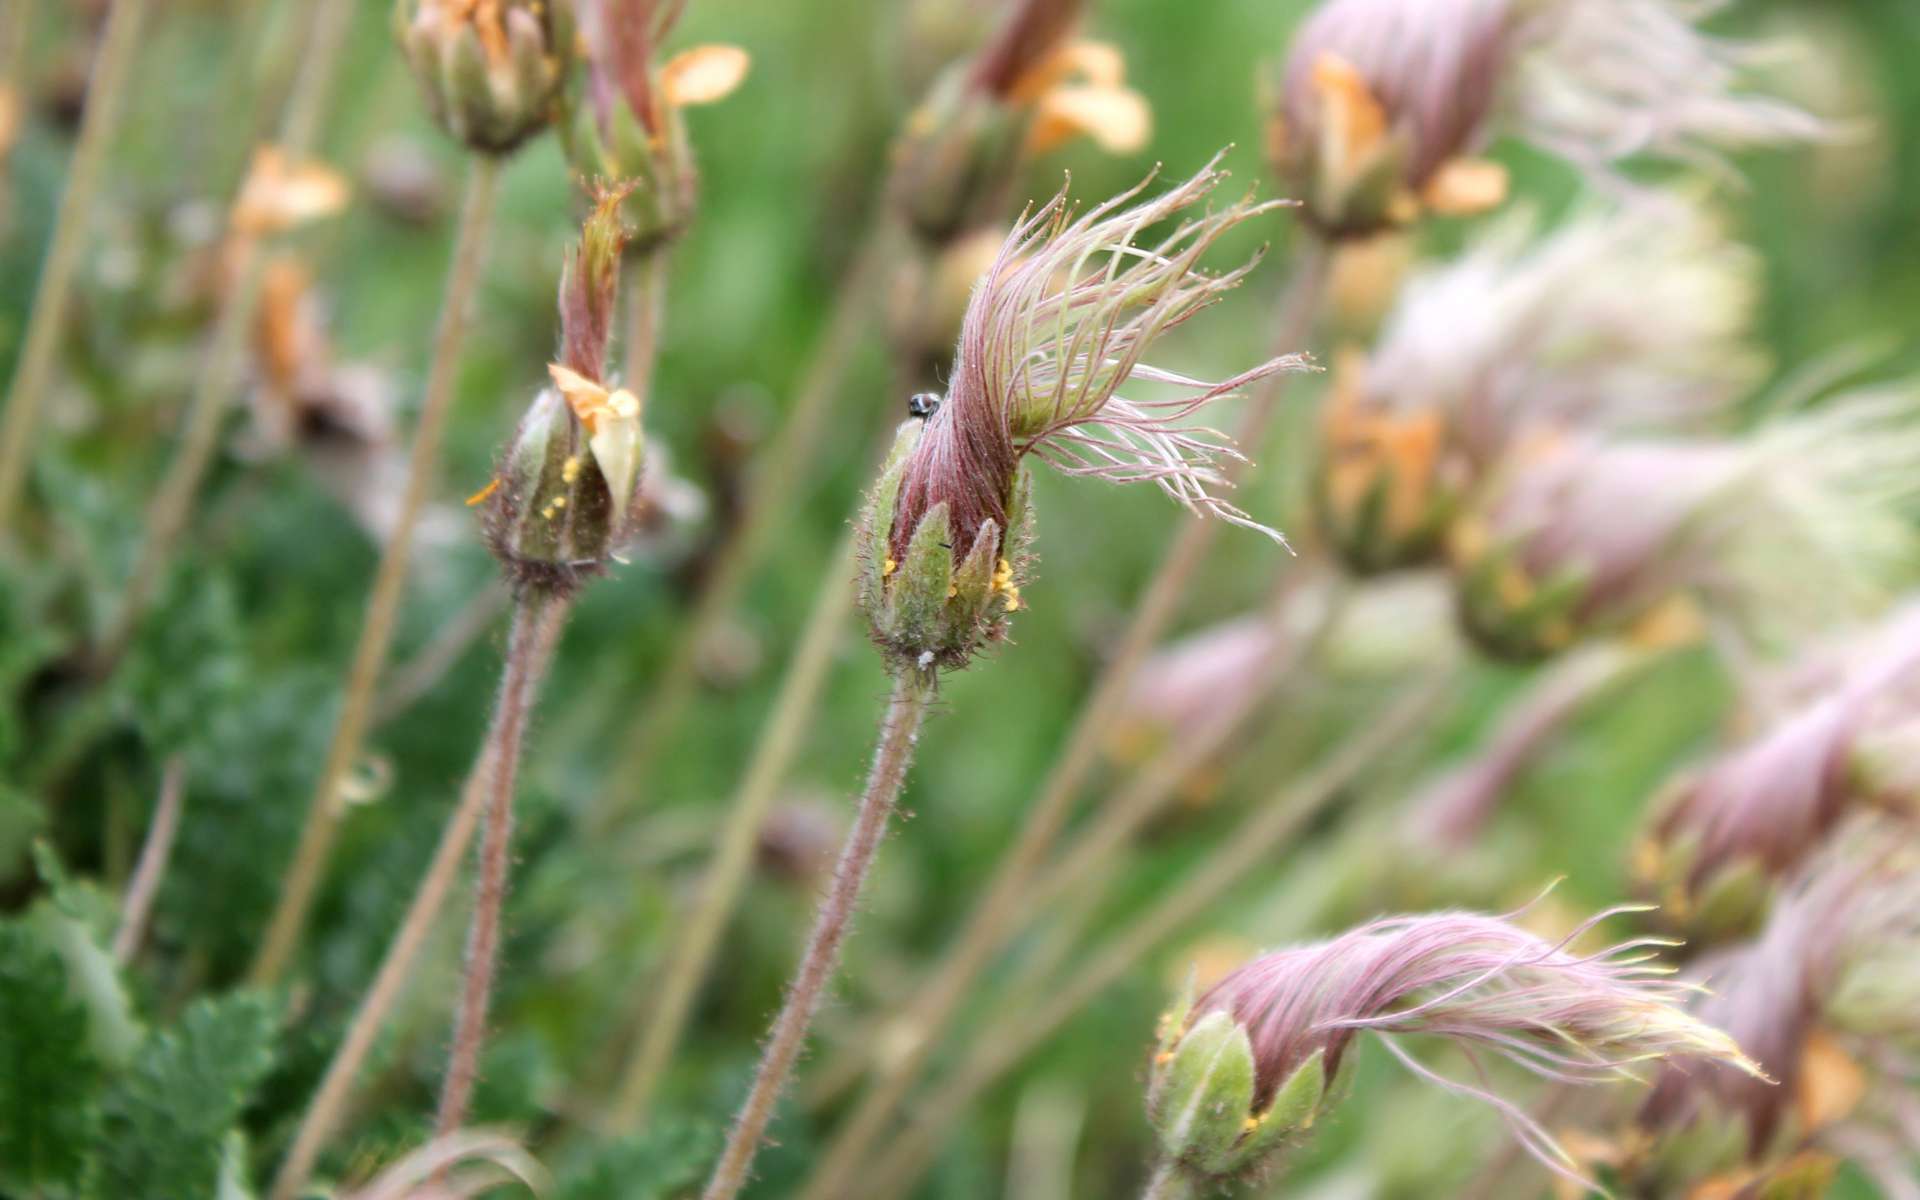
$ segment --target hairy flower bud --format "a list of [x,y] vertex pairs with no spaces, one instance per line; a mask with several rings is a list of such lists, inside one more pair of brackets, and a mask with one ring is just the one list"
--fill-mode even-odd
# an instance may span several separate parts
[[602,568],[628,533],[645,451],[639,399],[632,392],[600,382],[605,375],[624,239],[617,214],[622,192],[605,193],[583,228],[580,245],[569,258],[560,285],[562,360],[549,366],[553,386],[541,390],[525,414],[491,484],[472,502],[485,502],[489,545],[515,584],[563,592]]
[[1577,218],[1541,237],[1530,214],[1520,213],[1479,237],[1459,259],[1420,271],[1408,282],[1371,355],[1340,358],[1333,403],[1326,409],[1314,499],[1320,526],[1351,569],[1365,573],[1428,563],[1439,556],[1446,526],[1487,469],[1520,438],[1547,427],[1642,432],[1695,429],[1753,381],[1761,361],[1748,340],[1758,295],[1757,262],[1749,250],[1729,241],[1699,205],[1679,196],[1659,196]]
[[446,132],[479,153],[505,156],[551,121],[573,67],[576,41],[571,0],[399,0],[396,14],[397,34],[430,110]]
[[1332,238],[1359,237],[1411,221],[1425,210],[1445,214],[1479,212],[1504,200],[1508,184],[1503,167],[1472,157],[1501,125],[1581,165],[1597,168],[1642,151],[1691,160],[1711,156],[1714,150],[1817,137],[1821,124],[1787,105],[1740,93],[1744,65],[1739,47],[1706,38],[1692,23],[1717,4],[1683,5],[1670,0],[1325,0],[1296,34],[1273,94],[1267,142],[1274,166],[1305,201],[1308,219]]
[[1042,153],[1078,134],[1086,134],[1114,153],[1132,153],[1146,143],[1151,119],[1143,98],[1124,86],[1124,61],[1110,45],[1070,40],[1083,0],[1020,0],[994,38],[973,59],[950,68],[936,79],[926,98],[910,117],[896,147],[892,186],[894,201],[910,229],[930,245],[941,246],[995,216],[1022,156]]
[[1914,418],[1920,395],[1908,384],[1846,396],[1734,439],[1534,437],[1513,449],[1453,528],[1451,549],[1461,616],[1467,631],[1491,653],[1524,659],[1554,653],[1583,635],[1626,634],[1657,639],[1672,635],[1676,606],[1695,600],[1762,642],[1828,626],[1884,602],[1886,578],[1913,552],[1915,535],[1904,513],[1920,485],[1910,467],[1920,433]]
[[1920,615],[1910,610],[1889,622],[1879,638],[1885,658],[1859,667],[1827,693],[1814,698],[1757,737],[1692,770],[1670,784],[1633,856],[1639,885],[1668,918],[1695,939],[1721,940],[1758,927],[1779,884],[1816,852],[1846,815],[1870,803],[1910,814],[1920,813],[1920,782],[1877,770],[1881,735],[1901,736],[1920,715]]
[[1328,941],[1280,950],[1256,959],[1164,1018],[1147,1103],[1165,1155],[1194,1183],[1211,1186],[1257,1171],[1335,1105],[1354,1037],[1370,1029],[1415,1074],[1499,1109],[1526,1147],[1554,1170],[1571,1175],[1564,1152],[1516,1107],[1487,1091],[1447,1079],[1411,1058],[1391,1037],[1402,1032],[1436,1034],[1563,1082],[1596,1083],[1628,1075],[1631,1065],[1651,1060],[1704,1059],[1753,1070],[1732,1039],[1681,1011],[1681,988],[1646,963],[1645,940],[1628,942],[1597,955],[1575,955],[1566,945],[1608,914],[1596,917],[1559,944],[1549,943],[1503,919],[1462,913],[1382,919]]
[[[896,662],[957,667],[1004,630],[1007,614],[1018,608],[1028,516],[1023,461],[1030,452],[1067,474],[1154,482],[1185,506],[1275,535],[1208,490],[1218,481],[1209,464],[1230,449],[1214,431],[1179,425],[1182,417],[1256,379],[1304,364],[1295,356],[1276,358],[1217,385],[1155,369],[1140,361],[1149,343],[1238,283],[1252,264],[1216,276],[1200,272],[1197,261],[1221,232],[1272,207],[1244,202],[1186,221],[1155,247],[1133,246],[1140,231],[1187,209],[1212,192],[1222,176],[1211,164],[1192,179],[1150,201],[1134,203],[1138,188],[1071,220],[1063,194],[1019,223],[975,291],[967,310],[948,394],[927,416],[904,427],[863,515],[862,601],[876,640]],[[1120,397],[1117,389],[1133,380],[1172,385],[1172,398],[1137,402]]]
[[589,50],[586,88],[560,126],[572,167],[582,180],[621,179],[629,184],[622,210],[632,252],[643,253],[678,237],[692,221],[699,179],[681,112],[685,107],[718,101],[733,91],[744,78],[750,62],[745,52],[733,46],[707,45],[691,48],[660,64],[655,57],[682,11],[683,3],[659,0],[597,0],[582,9]]

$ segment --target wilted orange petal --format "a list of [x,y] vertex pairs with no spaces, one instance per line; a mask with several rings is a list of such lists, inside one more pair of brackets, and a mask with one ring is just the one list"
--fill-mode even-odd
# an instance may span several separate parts
[[600,416],[608,410],[609,393],[602,385],[559,363],[550,363],[548,367],[549,375],[578,419],[588,426],[590,432],[596,429]]
[[317,162],[291,164],[279,148],[269,145],[258,148],[234,209],[234,227],[247,234],[280,232],[310,220],[334,214],[344,208],[350,191],[343,175]]
[[661,71],[661,86],[667,103],[676,107],[707,104],[720,100],[734,91],[746,76],[750,65],[749,55],[739,47],[721,44],[709,44],[691,48],[676,55],[665,64]]
[[1816,1032],[1809,1039],[1803,1052],[1802,1067],[1795,1098],[1802,1122],[1808,1130],[1818,1130],[1845,1118],[1854,1110],[1866,1091],[1867,1081],[1862,1069],[1832,1037],[1822,1032]]
[[1422,197],[1428,208],[1442,216],[1471,216],[1488,211],[1498,206],[1506,199],[1509,189],[1509,173],[1503,164],[1483,159],[1453,158],[1442,164],[1426,184]]
[[1065,84],[1052,88],[1041,97],[1027,143],[1028,153],[1037,155],[1049,151],[1073,137],[1084,133],[1110,154],[1130,154],[1143,148],[1151,135],[1151,111],[1142,95],[1129,89],[1083,84]]
[[1325,124],[1349,163],[1371,151],[1385,138],[1387,127],[1385,109],[1374,96],[1361,73],[1351,62],[1333,52],[1323,52],[1314,63],[1312,82],[1326,110]]
[[1121,50],[1111,43],[1097,40],[1078,40],[1068,43],[1060,52],[1060,66],[1066,74],[1074,75],[1087,84],[1110,87],[1121,87],[1125,78],[1125,61]]

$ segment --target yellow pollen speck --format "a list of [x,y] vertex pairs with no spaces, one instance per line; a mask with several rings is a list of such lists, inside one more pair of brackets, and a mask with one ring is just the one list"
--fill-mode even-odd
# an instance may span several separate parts
[[883,577],[889,577],[894,573],[898,566],[896,560],[889,556],[884,561],[881,573]]
[[1010,613],[1016,611],[1020,608],[1021,602],[1018,588],[1008,587],[1005,592],[1005,610]]
[[581,470],[581,461],[578,455],[567,457],[563,465],[562,478],[565,483],[571,484],[577,481]]
[[957,597],[958,591],[957,585],[950,585],[946,596],[950,599]]
[[467,498],[465,502],[466,506],[471,507],[481,504],[495,493],[500,486],[500,481],[497,476],[485,486]]
[[548,519],[554,518],[566,505],[566,498],[562,496],[556,496],[550,500],[543,510],[542,515]]
[[1175,1055],[1173,1051],[1164,1051],[1155,1056],[1155,1061],[1156,1065],[1164,1065],[1170,1062],[1174,1059]]
[[1243,1125],[1243,1133],[1251,1133],[1258,1129],[1261,1123],[1260,1117],[1249,1116],[1245,1121]]

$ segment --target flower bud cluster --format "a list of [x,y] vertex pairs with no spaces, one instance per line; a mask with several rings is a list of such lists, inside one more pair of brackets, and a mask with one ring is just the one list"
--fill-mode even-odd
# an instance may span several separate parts
[[403,0],[397,12],[398,37],[431,113],[447,133],[478,153],[506,156],[552,121],[574,65],[576,37],[571,0]]

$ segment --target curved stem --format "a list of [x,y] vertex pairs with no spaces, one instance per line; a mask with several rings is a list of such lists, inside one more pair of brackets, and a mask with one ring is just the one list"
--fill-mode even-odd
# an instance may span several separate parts
[[846,578],[854,546],[851,526],[829,557],[800,639],[732,805],[701,891],[665,966],[655,1000],[644,1010],[639,1045],[625,1068],[610,1118],[612,1130],[630,1132],[640,1124],[683,1032],[692,1002],[710,967],[714,951],[746,883],[758,834],[810,719],[850,607]]
[[[351,1087],[402,989],[451,888],[489,793],[497,730],[490,730],[406,913],[308,1107],[273,1184],[269,1200],[291,1200],[306,1183],[316,1160],[343,1112]],[[534,679],[543,673],[564,622],[564,605],[548,605],[534,631],[527,672]],[[496,727],[501,718],[498,708],[493,719]]]
[[183,758],[177,754],[166,761],[160,795],[134,873],[126,889],[121,921],[112,944],[113,960],[123,968],[132,961],[144,936],[149,915],[171,855],[184,801],[185,765]]
[[904,668],[896,676],[866,788],[837,865],[832,885],[818,912],[812,932],[769,1038],[751,1090],[737,1115],[719,1161],[703,1193],[703,1200],[730,1200],[744,1187],[749,1169],[826,987],[837,967],[840,948],[880,840],[904,784],[922,722],[936,688],[933,674]]
[[[213,458],[228,402],[238,385],[245,358],[246,341],[262,282],[261,243],[257,236],[236,232],[230,245],[234,286],[221,305],[195,384],[178,448],[148,507],[140,548],[116,613],[97,646],[92,665],[97,676],[110,675],[132,641],[169,567]],[[325,99],[334,77],[352,4],[349,0],[333,0],[315,7],[305,64],[283,121],[283,149],[297,161],[310,153]]]
[[488,156],[473,157],[419,419],[410,452],[407,479],[399,513],[380,560],[345,683],[342,703],[324,764],[309,805],[294,855],[249,977],[256,984],[270,984],[280,976],[299,941],[333,843],[340,815],[339,787],[359,755],[373,710],[374,692],[385,664],[407,579],[414,533],[437,471],[439,451],[450,409],[468,314],[481,273],[500,168],[498,159]]
[[73,154],[50,245],[42,269],[0,429],[0,532],[11,528],[30,463],[33,439],[55,357],[65,325],[74,273],[84,246],[105,156],[117,131],[131,62],[150,0],[114,0],[92,69],[82,125]]
[[866,239],[840,290],[817,354],[809,367],[787,419],[759,463],[737,522],[718,551],[696,597],[684,632],[674,640],[673,651],[631,727],[614,742],[627,748],[589,808],[586,825],[590,835],[606,832],[633,803],[633,781],[650,778],[650,764],[667,742],[696,689],[699,648],[708,645],[734,610],[758,553],[781,515],[790,510],[803,489],[802,476],[823,433],[842,379],[867,328],[868,310],[883,274],[888,233],[882,224]]
[[[842,1195],[874,1139],[904,1097],[947,1024],[1011,926],[1026,910],[1020,899],[1069,816],[1080,787],[1099,758],[1100,747],[1142,661],[1159,642],[1220,530],[1220,521],[1185,521],[1146,589],[1112,659],[1105,666],[1015,837],[958,937],[901,1014],[900,1025],[913,1033],[906,1052],[887,1062],[822,1157],[804,1199],[813,1200]],[[1297,268],[1276,324],[1275,345],[1290,352],[1308,337],[1325,278],[1325,251],[1313,242]],[[1237,442],[1252,451],[1266,438],[1289,376],[1275,374],[1253,398],[1235,434]],[[839,1073],[850,1082],[858,1076],[855,1069]],[[1244,464],[1234,463],[1228,473],[1232,478]]]
[[1250,808],[1248,818],[1156,901],[1101,944],[1081,964],[1063,972],[1043,1003],[995,1023],[974,1041],[957,1073],[916,1106],[906,1129],[866,1163],[861,1176],[862,1195],[881,1197],[902,1194],[909,1188],[937,1145],[937,1134],[948,1129],[973,1100],[1107,988],[1137,967],[1154,949],[1198,917],[1255,869],[1270,865],[1279,848],[1420,724],[1446,690],[1444,675],[1414,686],[1381,716],[1357,727],[1307,776],[1268,801]]
[[486,1035],[487,1016],[498,963],[501,919],[506,894],[514,792],[525,729],[545,664],[542,649],[552,649],[540,632],[548,620],[561,621],[568,602],[565,598],[531,591],[518,601],[494,720],[488,734],[485,822],[479,856],[474,909],[470,924],[465,967],[450,1059],[444,1079],[436,1123],[436,1135],[449,1134],[464,1126]]

